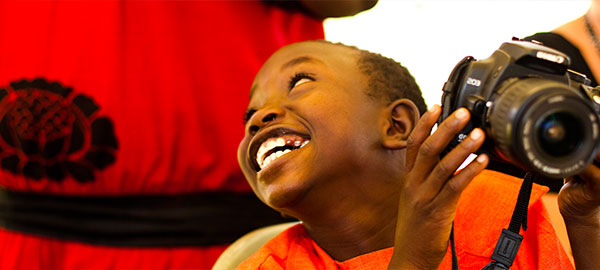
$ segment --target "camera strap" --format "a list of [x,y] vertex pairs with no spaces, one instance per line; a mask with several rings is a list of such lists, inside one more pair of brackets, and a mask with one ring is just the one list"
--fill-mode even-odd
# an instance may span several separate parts
[[[508,229],[503,229],[501,234],[497,242],[489,264],[485,266],[482,270],[506,270],[511,268],[523,238],[523,236],[519,234],[521,226],[525,230],[527,230],[527,217],[529,201],[532,189],[533,181],[536,176],[535,173],[527,172],[525,176],[519,192],[517,201]],[[452,270],[458,270],[458,264],[454,242],[454,227],[452,227],[450,238],[452,253]]]
[[528,206],[532,188],[533,181],[536,176],[535,173],[527,172],[519,192],[517,202],[508,229],[503,229],[495,248],[491,258],[492,261],[481,270],[491,270],[510,269],[516,256],[522,240],[523,236],[519,234],[521,226],[525,232],[527,229],[527,220]]

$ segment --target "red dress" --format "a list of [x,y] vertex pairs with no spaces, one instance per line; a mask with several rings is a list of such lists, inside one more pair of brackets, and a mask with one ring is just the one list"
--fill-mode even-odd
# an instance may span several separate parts
[[[463,193],[459,201],[455,223],[455,240],[459,269],[481,269],[489,263],[497,240],[503,228],[507,228],[518,196],[521,180],[498,172],[486,170],[474,179]],[[312,240],[302,225],[299,224],[283,232],[270,241],[237,268],[250,270],[263,269],[273,270],[280,269],[320,269],[324,270],[335,269],[357,269],[386,270],[393,253],[393,247],[361,255],[342,262],[333,259]],[[528,209],[528,229],[525,233],[522,229],[520,233],[524,238],[511,269],[575,269],[558,240],[542,202],[541,197],[549,188],[534,185]],[[449,249],[439,269],[451,269],[451,250]]]
[[[80,217],[52,204],[54,197],[41,197],[39,205],[50,207],[56,214],[44,216],[44,224],[36,227],[35,218],[48,212],[30,203],[41,194],[55,195],[79,213],[114,203],[110,208],[124,211],[117,232],[108,231],[118,241],[118,231],[126,225],[129,204],[136,204],[138,214],[154,211],[169,214],[169,209],[143,209],[147,195],[150,202],[173,202],[172,209],[180,209],[176,204],[180,195],[187,196],[186,206],[194,202],[193,210],[202,209],[207,216],[197,223],[212,223],[211,205],[219,205],[220,194],[234,198],[241,193],[250,196],[250,189],[238,167],[236,156],[237,146],[243,135],[242,117],[248,101],[248,94],[254,76],[264,61],[281,46],[297,41],[323,38],[322,22],[299,12],[267,5],[260,1],[168,1],[0,1],[0,187],[10,192],[0,197],[0,224],[9,224],[0,233],[0,269],[11,269],[210,268],[226,243],[201,247],[189,242],[160,245],[96,244],[73,240],[69,235],[88,225],[74,217]],[[13,209],[14,201],[22,202],[32,214],[20,219]],[[52,234],[54,218],[70,227],[61,234]],[[186,221],[183,214],[163,228],[175,227]],[[235,217],[222,220],[220,224],[241,223]],[[136,216],[132,221],[144,223]]]

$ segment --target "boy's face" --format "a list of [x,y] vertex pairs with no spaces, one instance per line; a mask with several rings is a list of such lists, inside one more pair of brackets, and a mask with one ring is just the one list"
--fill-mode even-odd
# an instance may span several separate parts
[[248,181],[259,198],[275,209],[287,208],[306,199],[317,198],[321,200],[327,197],[339,199],[341,195],[335,194],[343,185],[364,184],[370,173],[369,164],[377,161],[370,158],[380,139],[378,124],[384,104],[368,97],[365,93],[368,78],[358,70],[356,61],[357,53],[350,48],[317,42],[304,42],[288,46],[275,53],[263,66],[257,75],[253,84],[248,110],[250,116],[245,126],[245,135],[238,149],[238,161]]

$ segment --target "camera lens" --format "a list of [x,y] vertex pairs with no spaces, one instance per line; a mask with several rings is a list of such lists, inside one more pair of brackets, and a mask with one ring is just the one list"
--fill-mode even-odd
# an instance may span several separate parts
[[595,157],[599,139],[599,132],[598,117],[589,101],[568,85],[554,81],[541,78],[517,78],[507,81],[498,87],[495,95],[491,98],[493,105],[488,113],[490,141],[494,143],[492,147],[497,156],[528,171],[534,171],[551,178],[560,178],[573,175],[583,170]]
[[576,149],[578,142],[578,138],[582,138],[581,130],[582,130],[578,120],[572,115],[566,112],[557,112],[549,115],[542,120],[538,126],[537,130],[539,143],[542,149],[547,153],[555,157],[561,157],[570,154]]

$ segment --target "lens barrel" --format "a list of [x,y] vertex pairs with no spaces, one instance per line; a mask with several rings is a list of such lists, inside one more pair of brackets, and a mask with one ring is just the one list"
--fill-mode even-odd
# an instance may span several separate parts
[[500,86],[494,97],[491,98],[492,104],[488,111],[488,134],[494,143],[494,152],[500,157],[529,171],[535,171],[550,178],[560,178],[576,174],[584,169],[595,157],[599,141],[598,129],[598,117],[590,103],[569,86],[555,81],[539,78],[520,78],[507,81]]

